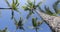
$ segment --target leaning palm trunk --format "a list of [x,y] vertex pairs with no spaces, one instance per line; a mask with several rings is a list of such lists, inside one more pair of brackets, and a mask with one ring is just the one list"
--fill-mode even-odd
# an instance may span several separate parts
[[42,20],[46,20],[45,21],[54,32],[60,32],[60,17],[58,16],[51,16],[40,11],[36,11],[37,14],[38,12],[39,16],[40,16],[44,19]]

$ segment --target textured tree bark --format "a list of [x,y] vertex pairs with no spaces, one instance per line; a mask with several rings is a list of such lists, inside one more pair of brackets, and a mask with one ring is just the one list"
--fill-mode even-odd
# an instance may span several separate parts
[[36,11],[39,15],[40,16],[42,17],[49,26],[54,32],[60,32],[60,17],[58,16],[51,16],[40,11]]

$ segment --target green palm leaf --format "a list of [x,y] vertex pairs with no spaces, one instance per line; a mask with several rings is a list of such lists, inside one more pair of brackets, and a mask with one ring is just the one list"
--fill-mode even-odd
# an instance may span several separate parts
[[19,12],[19,14],[20,14],[22,13],[18,11],[18,8],[17,8],[19,5],[18,0],[12,0],[12,4],[10,5],[8,1],[6,0],[6,2],[11,9],[12,7],[12,14],[11,12],[12,16],[11,18],[13,19],[14,17],[14,11]]
[[16,0],[16,3],[15,4],[19,3],[18,2],[18,0]]
[[40,2],[35,6],[40,7],[40,5],[44,2]]
[[53,15],[53,14],[50,10],[48,6],[48,9],[45,5],[46,14]]
[[60,2],[60,1],[58,1],[53,4],[53,8],[57,14],[60,14],[60,11],[58,11],[58,7],[57,6]]
[[20,19],[18,23],[18,28],[20,29],[25,30],[23,26],[23,20],[20,16]]
[[37,25],[36,20],[37,22],[37,18],[32,18],[32,23],[35,28]]
[[[18,12],[19,12],[17,7],[19,6],[18,0],[15,0],[15,1],[14,0],[12,0],[12,4],[10,5],[9,2],[6,0],[6,2],[10,8],[12,8],[12,10],[14,10]],[[15,2],[16,1],[16,2]]]
[[22,6],[22,8],[26,11],[31,10],[26,6]]
[[11,7],[8,1],[6,0],[5,0],[8,6]]
[[38,7],[39,11],[40,11],[44,13],[46,12],[40,8],[42,7]]

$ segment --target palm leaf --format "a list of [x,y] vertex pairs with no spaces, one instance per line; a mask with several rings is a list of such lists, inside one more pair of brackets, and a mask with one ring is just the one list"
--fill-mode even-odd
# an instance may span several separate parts
[[8,6],[11,7],[8,1],[6,0],[5,0]]
[[53,4],[53,8],[57,14],[60,14],[60,11],[57,10],[57,6],[60,2],[60,1],[58,1]]
[[27,16],[27,19],[34,13],[32,12],[31,10]]
[[27,0],[28,5],[32,5],[33,3],[29,0]]
[[44,12],[42,13],[46,13],[40,8],[42,7],[38,7],[39,11]]
[[43,2],[39,2],[36,6],[36,7],[40,7],[40,6],[42,3]]
[[20,3],[18,3],[17,2],[16,7],[18,7]]
[[22,8],[26,11],[31,10],[26,6],[22,6]]
[[37,19],[36,18],[32,18],[32,23],[35,28],[37,26],[37,22],[36,24]]
[[14,19],[15,23],[13,24],[17,25],[18,22],[14,16]]
[[18,26],[22,26],[23,25],[22,22],[23,21],[21,17],[20,18],[18,25]]
[[23,20],[20,16],[20,19],[18,23],[18,28],[20,29],[25,30],[23,26]]
[[16,3],[15,4],[19,3],[18,2],[18,0],[16,0]]
[[45,5],[46,14],[53,15],[53,14],[50,10],[48,6],[48,9]]

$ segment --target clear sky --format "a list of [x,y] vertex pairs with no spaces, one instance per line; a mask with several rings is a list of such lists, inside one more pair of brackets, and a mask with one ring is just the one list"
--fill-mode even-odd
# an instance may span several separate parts
[[[3,28],[8,27],[8,29],[10,32],[14,32],[16,29],[16,25],[15,27],[14,22],[15,21],[11,20],[11,10],[5,9],[6,10],[0,9],[1,14],[0,15],[0,29],[5,29]],[[21,5],[17,8],[21,8],[18,10],[23,13],[21,14],[20,14],[16,12],[15,13],[15,17],[18,21],[20,16],[21,16],[25,19],[27,14],[29,13],[27,12],[26,12],[20,7],[23,6],[26,2],[26,0],[19,0],[20,4]],[[38,17],[39,21],[40,20],[42,19],[36,14],[35,14],[31,16],[24,25],[24,26],[26,30],[25,32],[35,32],[35,30],[27,28],[28,26],[32,26],[31,21],[31,17],[33,16],[34,17]],[[52,4],[53,6],[53,3],[57,0],[46,0],[41,6],[41,7],[43,10],[45,5],[50,7],[51,11],[54,12],[53,9]],[[45,24],[47,23],[43,23],[40,27],[43,29],[39,30],[37,31],[39,32],[51,32],[50,28]],[[0,0],[0,8],[7,8],[8,7],[6,3],[5,4],[5,0]],[[18,32],[23,32],[25,31],[19,30],[15,31]],[[38,1],[40,0],[36,0],[36,3],[40,2]],[[10,2],[11,4],[11,0],[7,0]]]

